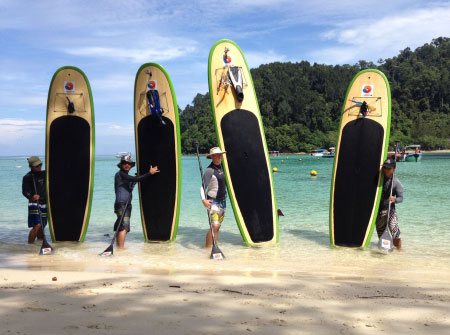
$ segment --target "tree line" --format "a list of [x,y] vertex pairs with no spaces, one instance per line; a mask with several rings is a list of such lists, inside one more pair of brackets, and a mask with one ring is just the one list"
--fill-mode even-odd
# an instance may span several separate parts
[[[378,65],[362,60],[353,65],[337,65],[311,64],[305,61],[295,63],[287,62],[277,62],[263,65],[251,70],[253,80],[263,121],[267,143],[270,150],[278,150],[282,152],[307,152],[313,149],[333,147],[337,139],[337,131],[347,88],[353,77],[361,70],[371,68],[379,69],[385,74],[390,84],[392,104],[390,143],[400,141],[403,145],[412,144],[421,144],[423,149],[445,148],[449,146],[450,130],[450,38],[439,37],[413,51],[409,47],[401,51],[396,57],[378,60]],[[205,153],[211,147],[217,145],[209,94],[196,94],[193,102],[180,111],[181,144],[183,153],[195,153],[195,142],[198,141],[200,150]]]

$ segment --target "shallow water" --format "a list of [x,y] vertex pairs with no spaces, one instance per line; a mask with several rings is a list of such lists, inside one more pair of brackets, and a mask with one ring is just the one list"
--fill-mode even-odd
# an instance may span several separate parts
[[[107,258],[97,256],[110,244],[113,234],[112,227],[115,220],[113,209],[114,196],[113,179],[117,169],[115,156],[100,156],[96,158],[94,195],[89,229],[84,243],[61,242],[52,244],[57,253],[51,256],[37,256],[41,244],[27,245],[27,200],[21,195],[21,181],[28,168],[24,157],[0,157],[0,167],[4,173],[0,177],[0,199],[2,207],[0,242],[0,267],[16,268],[62,269],[84,271],[131,272],[222,272],[239,272],[244,274],[293,275],[324,274],[342,276],[383,277],[395,270],[397,278],[408,278],[413,274],[436,280],[448,280],[450,265],[450,155],[435,155],[429,154],[419,163],[398,163],[396,173],[404,187],[404,203],[397,205],[404,250],[387,255],[379,254],[376,247],[377,239],[374,233],[370,246],[364,250],[359,250],[330,247],[328,229],[330,182],[333,159],[322,158],[318,160],[306,155],[285,155],[271,158],[273,167],[277,167],[279,172],[274,174],[277,204],[285,216],[280,218],[280,242],[274,246],[259,248],[251,248],[244,245],[235,221],[229,200],[226,216],[220,232],[220,248],[227,257],[226,261],[212,261],[204,248],[205,235],[208,228],[206,213],[199,196],[200,179],[197,158],[193,156],[184,156],[182,163],[182,196],[179,228],[176,242],[163,244],[145,243],[139,213],[138,192],[134,192],[131,234],[127,235],[126,250],[115,249],[115,256]],[[310,177],[310,170],[317,170],[317,177]],[[205,168],[209,162],[204,158],[202,162]]]

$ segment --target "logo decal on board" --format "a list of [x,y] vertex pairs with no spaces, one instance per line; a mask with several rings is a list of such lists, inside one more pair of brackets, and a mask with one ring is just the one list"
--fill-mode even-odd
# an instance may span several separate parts
[[147,90],[157,90],[157,81],[152,79],[153,80],[148,80],[147,85]]
[[226,54],[228,55],[224,55],[223,58],[224,65],[227,65],[232,66],[233,64],[233,58],[231,54]]
[[390,248],[390,241],[388,240],[382,239],[382,247],[386,248]]
[[361,95],[364,97],[369,97],[373,96],[373,92],[374,86],[373,84],[366,84],[362,85],[362,91]]
[[64,93],[75,93],[75,82],[73,81],[65,81],[64,84]]

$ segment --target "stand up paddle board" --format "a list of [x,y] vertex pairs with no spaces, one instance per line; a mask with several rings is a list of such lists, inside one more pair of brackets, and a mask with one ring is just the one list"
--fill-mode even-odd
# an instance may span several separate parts
[[254,246],[278,242],[278,217],[271,168],[261,116],[250,72],[241,49],[232,40],[220,40],[211,47],[208,65],[209,90],[217,137],[221,149],[227,152],[223,157],[223,165],[228,187],[229,195],[239,229],[245,243]]
[[135,139],[136,145],[137,167],[139,175],[148,172],[150,165],[158,166],[160,172],[139,183],[140,208],[144,234],[146,241],[155,242],[165,242],[175,240],[178,228],[181,188],[181,151],[178,107],[173,86],[168,74],[163,67],[155,63],[148,63],[141,66],[136,75],[134,100]]
[[331,186],[330,207],[330,241],[333,246],[356,247],[365,247],[369,244],[377,214],[382,188],[382,165],[387,155],[390,130],[391,106],[390,87],[385,75],[378,70],[368,69],[359,72],[353,79],[347,91],[343,108],[336,149]]
[[48,216],[51,235],[53,241],[83,241],[88,227],[92,200],[94,177],[95,137],[93,98],[89,82],[84,73],[76,67],[67,66],[57,70],[52,79],[49,90],[47,106],[46,129],[46,177]]

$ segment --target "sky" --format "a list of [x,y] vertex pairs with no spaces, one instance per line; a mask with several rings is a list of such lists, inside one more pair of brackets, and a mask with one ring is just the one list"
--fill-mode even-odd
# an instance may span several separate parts
[[373,61],[393,57],[407,47],[414,49],[439,37],[450,37],[450,1],[404,0],[378,1],[330,0],[230,0],[226,1],[204,0],[183,1],[121,0],[34,1],[0,0],[0,156],[24,156],[45,154],[45,119],[48,89],[53,75],[58,68],[69,65],[81,68],[90,81],[95,108],[96,154],[114,154],[120,151],[134,151],[133,96],[135,75],[141,65],[148,62],[159,63],[166,69],[173,83],[178,103],[181,109],[190,104],[197,93],[208,93],[207,65],[209,52],[215,41],[226,38],[233,40],[240,46],[251,69],[272,62],[308,62],[331,65],[354,64],[360,60]]

